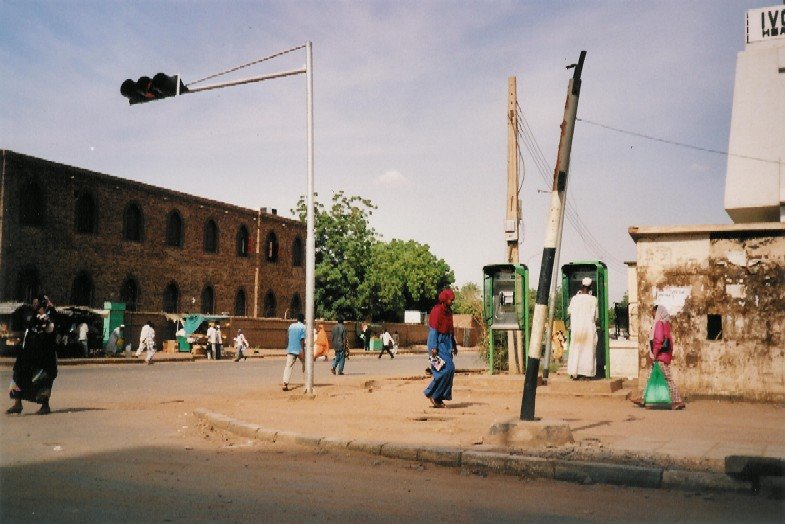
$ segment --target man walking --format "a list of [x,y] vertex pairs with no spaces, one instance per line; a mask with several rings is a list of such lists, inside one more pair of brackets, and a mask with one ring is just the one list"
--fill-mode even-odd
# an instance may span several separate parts
[[389,353],[392,360],[394,357],[392,350],[394,345],[394,341],[388,330],[385,328],[381,336],[382,346],[380,353],[378,358],[380,359],[385,351]]
[[147,356],[144,362],[148,365],[152,363],[153,357],[156,351],[155,346],[155,332],[151,322],[149,320],[146,325],[147,329],[145,332],[145,337],[144,344],[146,348],[147,352]]
[[345,362],[347,342],[346,329],[343,323],[343,319],[339,317],[336,324],[333,328],[331,334],[331,342],[335,351],[335,355],[331,369],[332,374],[336,374],[343,375],[343,371]]
[[288,329],[288,341],[286,351],[287,355],[287,359],[283,375],[283,391],[289,391],[288,385],[291,377],[292,369],[297,359],[301,359],[303,374],[305,371],[305,354],[304,354],[306,334],[306,327],[304,324],[304,315],[301,313],[297,313],[297,321],[291,324]]
[[83,356],[88,358],[89,354],[89,350],[88,339],[89,328],[86,322],[83,322],[78,325],[77,329],[78,335],[78,340],[83,350]]
[[135,357],[139,357],[142,351],[147,347],[146,343],[147,339],[147,333],[150,328],[151,330],[151,323],[149,322],[142,326],[140,334],[138,350],[135,353]]

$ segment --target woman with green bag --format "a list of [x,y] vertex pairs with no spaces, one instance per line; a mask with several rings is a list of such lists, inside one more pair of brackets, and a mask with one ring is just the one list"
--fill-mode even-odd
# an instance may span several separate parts
[[[671,333],[670,316],[665,306],[656,304],[653,309],[654,320],[650,335],[650,341],[651,357],[653,361],[651,374],[648,379],[646,388],[641,398],[633,400],[636,404],[653,407],[670,405],[672,410],[684,409],[685,405],[673,380],[670,370],[670,364],[672,357],[674,345]],[[663,388],[662,379],[667,385],[667,395]]]

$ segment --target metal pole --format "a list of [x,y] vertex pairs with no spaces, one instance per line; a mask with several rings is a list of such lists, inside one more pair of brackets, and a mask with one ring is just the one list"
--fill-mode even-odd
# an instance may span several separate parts
[[305,394],[312,394],[314,382],[313,371],[313,343],[315,276],[314,197],[314,177],[313,112],[312,54],[312,44],[309,40],[306,44],[306,80],[307,102],[307,172],[307,218],[306,261],[306,329],[305,368],[306,372],[305,383]]
[[565,205],[567,180],[569,169],[569,160],[581,85],[581,74],[586,51],[581,51],[578,63],[569,67],[575,67],[574,76],[569,83],[561,136],[556,167],[554,173],[551,202],[541,263],[540,275],[531,333],[528,359],[526,368],[520,417],[522,420],[534,420],[534,415],[537,383],[545,324],[547,315],[549,295],[556,251],[557,239],[562,207]]

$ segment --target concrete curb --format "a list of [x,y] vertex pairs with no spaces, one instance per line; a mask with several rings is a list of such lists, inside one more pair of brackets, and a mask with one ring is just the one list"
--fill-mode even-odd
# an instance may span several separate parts
[[483,470],[535,479],[559,480],[587,484],[597,483],[659,489],[673,489],[689,491],[727,493],[753,493],[752,482],[733,479],[725,473],[682,470],[658,467],[646,467],[622,464],[564,460],[536,457],[493,451],[466,450],[459,448],[432,446],[423,446],[367,440],[349,440],[333,437],[317,437],[286,431],[279,431],[235,420],[221,414],[200,408],[193,411],[196,417],[218,428],[245,437],[267,442],[296,444],[326,449],[355,451],[397,459],[431,463],[443,466]]

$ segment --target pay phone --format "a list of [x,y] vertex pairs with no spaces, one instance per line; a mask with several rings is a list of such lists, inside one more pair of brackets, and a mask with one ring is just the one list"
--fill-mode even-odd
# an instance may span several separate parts
[[489,354],[489,371],[493,374],[494,344],[493,330],[515,331],[522,330],[525,347],[528,351],[529,335],[529,322],[528,313],[529,277],[528,269],[525,265],[515,264],[496,264],[483,267],[483,299],[485,321],[491,332]]
[[597,344],[595,353],[596,365],[596,378],[610,378],[610,366],[608,302],[608,274],[607,265],[600,261],[580,261],[562,265],[562,296],[565,317],[567,313],[567,308],[570,300],[580,289],[583,278],[588,277],[592,279],[591,293],[598,298]]

